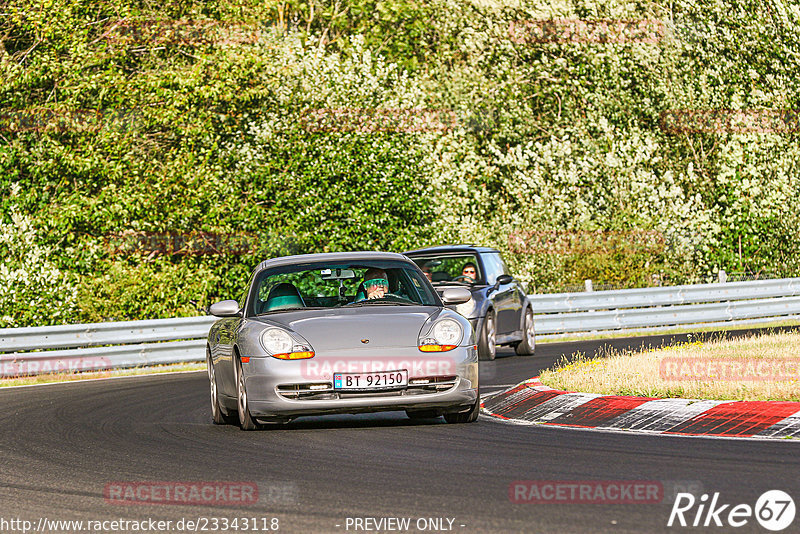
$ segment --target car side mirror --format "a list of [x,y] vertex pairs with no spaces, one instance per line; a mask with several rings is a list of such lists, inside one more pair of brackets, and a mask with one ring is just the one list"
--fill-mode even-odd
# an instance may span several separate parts
[[506,274],[502,274],[497,277],[494,285],[490,287],[487,292],[487,296],[493,292],[499,289],[500,286],[506,284],[513,282],[513,276]]
[[239,317],[242,315],[237,300],[224,300],[213,304],[209,308],[209,313],[214,316],[221,317]]
[[472,296],[469,289],[462,287],[456,287],[454,288],[448,288],[443,291],[442,298],[445,305],[452,305],[462,304],[471,300]]
[[511,283],[513,281],[513,277],[507,274],[503,274],[498,276],[496,280],[496,284],[497,286]]

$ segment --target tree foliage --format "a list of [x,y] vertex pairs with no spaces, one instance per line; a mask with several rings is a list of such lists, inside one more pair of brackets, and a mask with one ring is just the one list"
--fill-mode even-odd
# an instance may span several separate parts
[[[36,6],[25,0],[7,0],[0,14],[0,208],[5,234],[40,254],[35,262],[21,252],[5,252],[3,266],[9,294],[0,310],[7,324],[23,325],[192,314],[215,298],[237,297],[253,267],[266,256],[359,249],[399,251],[442,242],[469,241],[501,248],[517,274],[542,292],[589,279],[628,286],[708,280],[720,269],[791,276],[800,273],[800,202],[798,129],[799,91],[800,9],[770,0],[681,0],[665,5],[652,2],[396,0],[226,0],[154,2],[147,0],[55,0]],[[218,254],[164,254],[145,245],[122,254],[108,243],[124,232],[140,235],[249,235],[247,251],[220,250]],[[26,303],[32,287],[8,275],[37,262],[69,289],[54,314],[36,315]],[[579,28],[569,36],[554,21],[642,21],[658,29],[656,38],[607,39]],[[453,120],[445,127],[404,129],[387,110],[433,110]],[[765,131],[737,131],[730,118],[711,124],[705,112],[716,110],[772,118]],[[322,128],[308,127],[317,110],[346,109],[363,118]],[[560,246],[576,237],[598,241],[577,249]],[[657,247],[636,242],[642,235],[655,236]]]

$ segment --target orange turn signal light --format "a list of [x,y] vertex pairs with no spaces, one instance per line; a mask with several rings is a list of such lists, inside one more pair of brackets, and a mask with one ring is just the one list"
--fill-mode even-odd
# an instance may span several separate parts
[[311,351],[304,351],[302,352],[282,353],[273,355],[273,357],[284,360],[290,360],[307,359],[315,357],[315,352]]
[[456,345],[444,345],[429,344],[425,345],[419,345],[418,347],[420,351],[425,352],[443,352],[452,350],[456,348]]
[[250,359],[250,357],[241,357],[240,359],[242,363],[249,363]]

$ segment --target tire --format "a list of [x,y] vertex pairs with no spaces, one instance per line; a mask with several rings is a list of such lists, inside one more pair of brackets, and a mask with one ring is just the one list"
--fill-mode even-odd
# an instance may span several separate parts
[[479,360],[490,361],[494,360],[496,356],[496,320],[493,310],[488,310],[482,324],[478,342],[478,350]]
[[446,422],[452,424],[474,423],[478,418],[480,411],[480,405],[481,401],[479,393],[478,396],[474,404],[469,411],[458,413],[445,413],[444,416]]
[[532,309],[529,305],[525,310],[523,322],[523,340],[516,345],[515,350],[517,355],[533,355],[535,350],[535,335],[533,313]]
[[238,414],[227,414],[223,412],[219,400],[214,367],[211,361],[210,353],[209,353],[207,348],[207,359],[208,373],[210,385],[210,389],[212,418],[213,423],[217,425],[239,424]]
[[237,405],[240,428],[247,431],[260,429],[261,425],[256,420],[252,418],[247,405],[247,396],[241,361],[237,354],[235,355],[236,367],[237,397]]
[[428,410],[418,410],[414,411],[406,410],[406,414],[409,418],[413,420],[424,419],[429,419],[439,417],[441,414],[441,412],[434,409]]

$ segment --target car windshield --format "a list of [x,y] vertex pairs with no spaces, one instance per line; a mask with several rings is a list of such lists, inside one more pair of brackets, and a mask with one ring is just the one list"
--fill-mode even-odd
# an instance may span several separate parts
[[468,285],[481,281],[483,277],[476,256],[472,254],[451,255],[434,255],[422,257],[413,257],[412,259],[420,268],[434,285],[458,283]]
[[403,262],[385,261],[361,261],[350,263],[318,263],[277,267],[260,272],[255,278],[248,307],[248,315],[257,315],[302,309],[317,309],[384,305],[382,306],[440,306],[441,302],[427,280],[410,264]]

